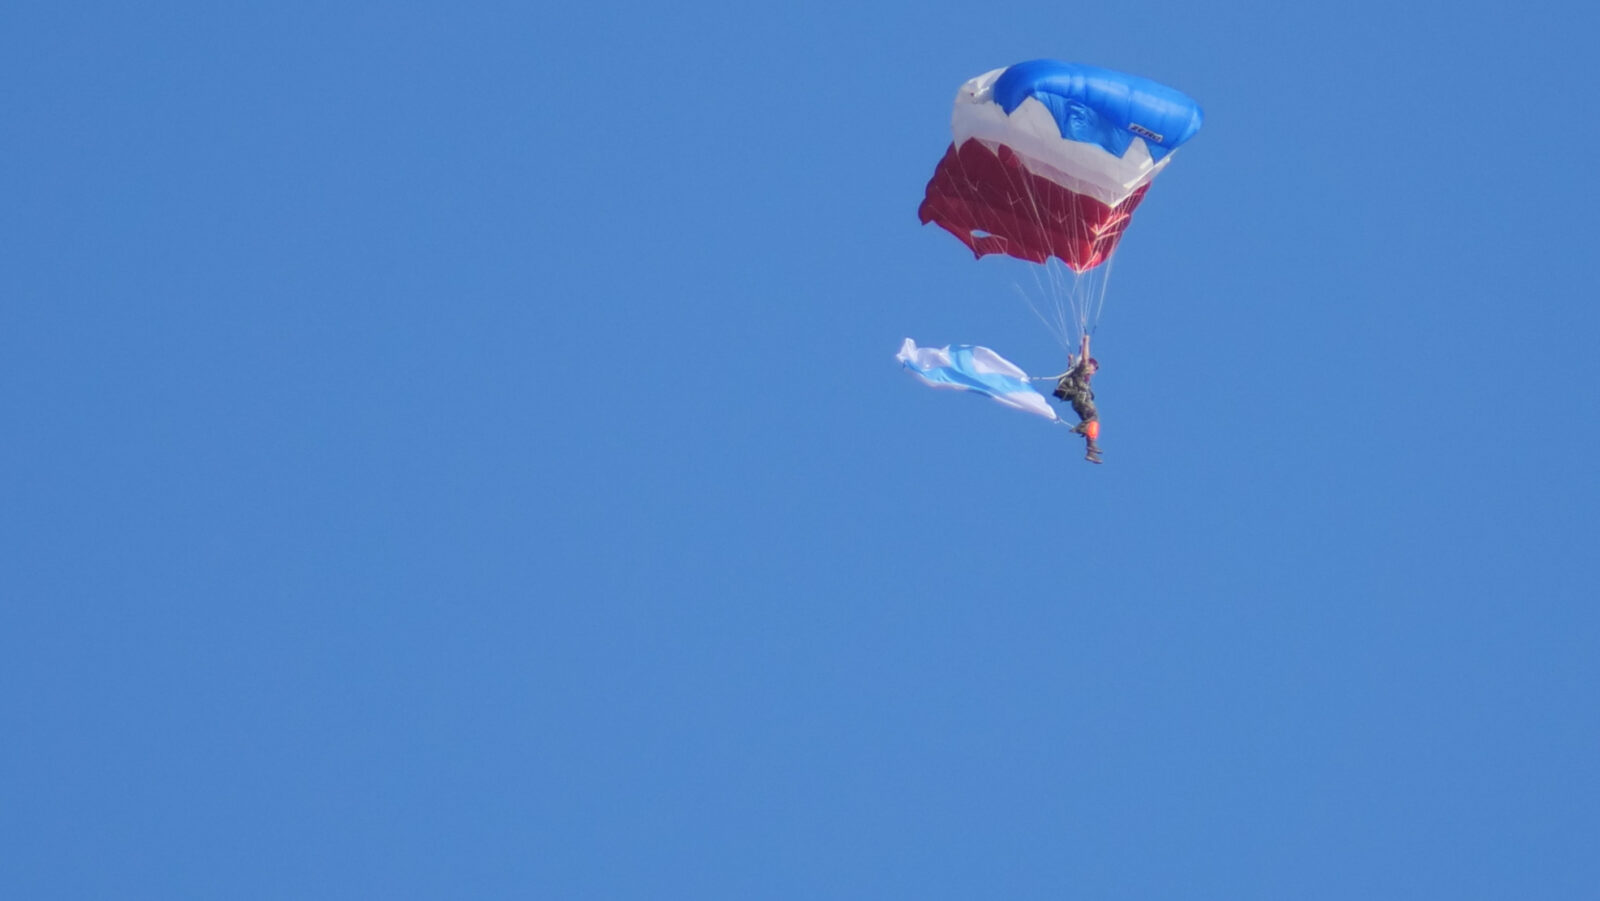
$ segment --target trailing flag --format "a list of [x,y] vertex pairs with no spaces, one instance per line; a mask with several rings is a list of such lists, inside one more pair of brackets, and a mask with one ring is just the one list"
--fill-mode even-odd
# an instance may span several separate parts
[[940,348],[918,347],[912,339],[907,338],[896,356],[896,360],[932,387],[973,391],[989,397],[1006,406],[1055,421],[1058,416],[1045,397],[1032,387],[1025,372],[989,348],[971,345],[952,345]]

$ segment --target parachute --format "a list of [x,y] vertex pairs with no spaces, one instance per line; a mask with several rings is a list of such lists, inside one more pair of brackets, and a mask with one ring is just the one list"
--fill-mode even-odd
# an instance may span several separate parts
[[1204,115],[1196,102],[1179,91],[1147,79],[1091,66],[1037,59],[989,72],[963,83],[957,94],[951,119],[952,141],[929,182],[918,214],[923,223],[935,223],[960,239],[978,258],[997,253],[1027,261],[1043,303],[1023,291],[1023,295],[1066,350],[1075,350],[1098,322],[1115,249],[1155,176],[1169,164],[1173,151],[1198,133]]

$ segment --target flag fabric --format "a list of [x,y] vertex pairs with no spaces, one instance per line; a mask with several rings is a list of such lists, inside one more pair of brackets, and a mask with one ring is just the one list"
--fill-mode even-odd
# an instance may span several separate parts
[[1058,419],[1056,413],[1045,397],[1032,387],[1025,372],[989,348],[971,345],[952,345],[939,348],[917,346],[912,339],[906,338],[896,358],[906,368],[932,387],[973,391],[991,398],[1003,405],[1052,420]]

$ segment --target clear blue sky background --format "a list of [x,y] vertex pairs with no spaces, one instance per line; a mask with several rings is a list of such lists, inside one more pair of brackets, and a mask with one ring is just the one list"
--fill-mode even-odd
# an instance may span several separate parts
[[[1594,898],[1600,878],[1597,259],[1593,7],[1578,3],[806,3],[602,3],[8,3],[0,14],[0,848],[0,896],[11,898],[961,898],[1111,899]],[[1123,245],[1096,345],[1107,464],[1089,467],[1066,431],[975,399],[923,389],[891,360],[899,341],[988,343],[1037,373],[1059,370],[1062,354],[1015,295],[1011,272],[915,220],[923,185],[946,145],[950,98],[968,76],[1039,55],[1122,68],[1181,87],[1206,106],[1206,127],[1159,180]]]

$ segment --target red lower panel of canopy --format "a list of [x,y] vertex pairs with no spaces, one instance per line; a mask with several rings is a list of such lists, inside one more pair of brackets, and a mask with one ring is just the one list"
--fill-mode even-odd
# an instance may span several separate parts
[[919,215],[923,224],[934,222],[960,239],[979,257],[997,252],[1041,264],[1054,255],[1078,273],[1102,264],[1111,255],[1149,185],[1143,185],[1116,206],[1074,192],[1027,170],[1024,160],[1004,144],[993,150],[974,138],[957,147],[951,144],[928,184]]

